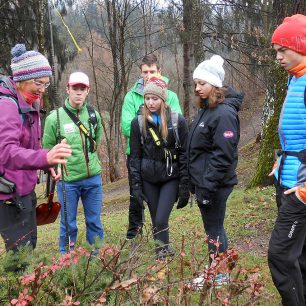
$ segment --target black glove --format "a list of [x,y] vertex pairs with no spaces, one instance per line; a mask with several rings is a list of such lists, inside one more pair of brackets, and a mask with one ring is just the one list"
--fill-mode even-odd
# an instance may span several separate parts
[[189,189],[190,193],[195,194],[195,185],[193,184],[189,181],[188,183],[189,187]]
[[180,209],[185,207],[188,203],[190,195],[189,189],[189,185],[188,180],[180,180],[179,186],[179,190],[178,194],[179,200],[178,199],[177,209]]
[[140,207],[144,209],[145,207],[143,203],[143,201],[147,202],[148,201],[146,197],[143,193],[141,188],[137,187],[139,188],[133,188],[132,191],[132,197],[136,198],[136,200]]
[[213,195],[209,190],[202,188],[200,188],[196,187],[195,190],[196,199],[199,207],[207,207],[212,205],[212,195]]

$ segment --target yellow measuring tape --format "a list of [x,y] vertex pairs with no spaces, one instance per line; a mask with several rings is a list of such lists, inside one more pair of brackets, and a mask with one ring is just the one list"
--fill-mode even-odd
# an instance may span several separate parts
[[70,30],[68,26],[65,22],[63,17],[59,11],[56,7],[54,3],[54,0],[53,2],[53,6],[56,11],[60,17],[63,24],[66,28],[73,42],[76,47],[78,52],[80,53],[82,50],[78,45],[75,38],[74,37]]

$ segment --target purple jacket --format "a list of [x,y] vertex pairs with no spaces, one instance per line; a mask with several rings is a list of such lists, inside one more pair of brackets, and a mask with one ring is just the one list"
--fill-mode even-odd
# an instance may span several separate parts
[[[32,107],[22,98],[16,90],[15,82],[10,78],[4,77],[0,79],[0,109],[1,114],[0,135],[0,173],[4,173],[4,177],[16,183],[17,191],[20,196],[25,196],[33,191],[37,182],[37,169],[46,169],[50,167],[47,161],[47,150],[41,149],[40,140],[41,142],[41,125],[39,115],[39,111],[40,107],[39,102],[35,102]],[[20,109],[22,114],[19,113],[17,103],[2,95],[12,96],[18,99]],[[12,198],[15,194],[9,195],[0,193],[0,200]]]

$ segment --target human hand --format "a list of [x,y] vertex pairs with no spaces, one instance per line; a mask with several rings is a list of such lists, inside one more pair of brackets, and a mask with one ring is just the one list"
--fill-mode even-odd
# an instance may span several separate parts
[[209,193],[209,190],[201,188],[196,187],[195,190],[196,199],[199,207],[206,207],[212,205],[212,195],[210,191]]
[[143,193],[141,188],[137,187],[139,188],[133,188],[132,191],[132,197],[134,197],[141,208],[144,209],[145,207],[143,201],[147,202],[148,201],[146,197]]
[[184,208],[188,203],[190,195],[189,188],[189,181],[186,179],[181,179],[179,184],[178,197],[179,198],[178,203],[176,208],[179,209]]
[[58,181],[60,179],[61,175],[62,172],[60,167],[57,168],[57,173],[53,167],[52,167],[50,168],[49,169],[50,173],[53,179],[53,180]]
[[189,201],[189,195],[188,198],[183,198],[179,197],[178,203],[176,208],[179,209],[184,208],[186,205],[187,207],[187,205]]
[[273,166],[272,171],[267,175],[269,176],[273,176],[276,170],[278,164],[278,160],[276,160]]
[[288,195],[292,193],[296,193],[295,194],[298,199],[299,200],[303,203],[306,204],[304,200],[302,198],[299,193],[299,187],[297,186],[295,187],[294,187],[285,191],[284,194]]
[[288,194],[287,195],[297,191],[298,187],[294,187],[292,188],[285,191],[284,190],[284,194]]
[[67,140],[65,139],[63,139],[60,144],[55,145],[47,154],[47,160],[50,165],[62,164],[66,164],[67,162],[68,161],[64,159],[71,156],[72,152],[70,145],[67,144]]
[[195,194],[195,185],[190,182],[187,184],[189,185],[189,189],[190,193]]

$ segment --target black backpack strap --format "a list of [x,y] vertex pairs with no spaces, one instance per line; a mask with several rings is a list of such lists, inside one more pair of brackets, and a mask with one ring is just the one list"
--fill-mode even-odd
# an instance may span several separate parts
[[138,122],[141,135],[141,143],[143,146],[144,142],[144,136],[143,125],[144,127],[143,119],[143,115],[137,115]]
[[94,130],[96,130],[98,122],[97,123],[97,118],[95,110],[92,106],[87,104],[88,105],[86,105],[89,116],[89,123],[93,126]]
[[175,147],[176,149],[181,147],[180,138],[179,140],[178,125],[178,113],[176,112],[171,112],[171,121],[173,129],[173,131],[175,139]]
[[92,153],[96,151],[97,147],[95,140],[90,136],[90,134],[82,122],[64,105],[63,108],[67,114],[71,119],[79,128],[81,131],[89,141],[90,145],[90,152]]

